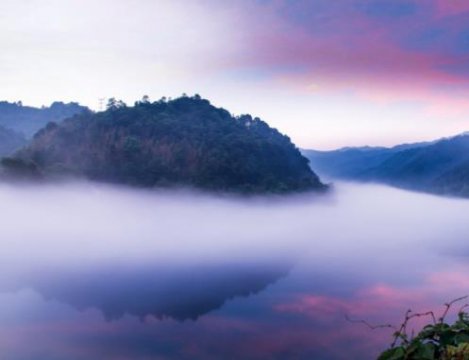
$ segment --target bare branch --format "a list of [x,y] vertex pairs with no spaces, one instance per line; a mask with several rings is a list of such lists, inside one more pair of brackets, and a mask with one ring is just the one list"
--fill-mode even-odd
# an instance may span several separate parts
[[[429,311],[424,313],[412,313],[412,312],[411,308],[406,312],[404,320],[397,331],[394,335],[394,339],[391,345],[391,347],[397,346],[396,345],[399,339],[405,343],[407,344],[409,342],[407,332],[407,327],[410,320],[414,318],[426,316],[430,316],[432,319],[434,324],[438,323],[437,322],[436,318],[433,311]],[[410,339],[412,339],[414,335],[411,335]]]
[[[360,323],[365,325],[369,328],[374,330],[380,328],[390,328],[396,330],[393,334],[393,341],[391,345],[391,348],[395,347],[398,343],[408,345],[410,340],[412,340],[414,336],[414,328],[412,331],[410,339],[407,332],[407,328],[410,320],[419,317],[427,316],[431,317],[434,325],[443,323],[448,313],[451,308],[455,303],[465,299],[469,298],[469,295],[457,298],[449,302],[444,304],[445,308],[441,317],[437,319],[433,311],[424,312],[420,313],[413,313],[411,309],[407,310],[405,314],[403,322],[397,327],[391,324],[384,324],[374,325],[364,320],[357,320],[351,319],[348,315],[344,315],[346,320],[352,323]],[[464,309],[469,308],[469,303],[462,306],[459,310],[458,314],[463,313]]]
[[413,319],[411,318],[426,316],[431,316],[432,319],[434,324],[438,323],[437,322],[436,318],[433,311],[427,311],[429,312],[421,313],[415,313],[410,316],[408,320]]
[[468,298],[469,296],[469,295],[464,296],[459,298],[457,298],[449,302],[444,304],[445,305],[445,309],[442,315],[439,320],[440,320],[440,323],[443,323],[452,305],[457,302]]
[[464,312],[464,309],[469,307],[469,304],[467,303],[462,306],[460,308],[458,312],[458,314],[460,314]]
[[385,328],[391,328],[395,330],[396,330],[396,327],[390,324],[383,324],[373,325],[364,320],[360,320],[352,319],[346,314],[344,316],[347,321],[351,323],[360,323],[365,325],[371,329],[374,330],[374,329]]

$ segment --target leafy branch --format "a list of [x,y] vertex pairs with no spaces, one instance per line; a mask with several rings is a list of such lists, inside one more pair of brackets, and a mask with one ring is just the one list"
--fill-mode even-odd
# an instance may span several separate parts
[[[469,315],[465,310],[469,304],[465,304],[460,307],[457,313],[457,319],[451,326],[446,322],[446,318],[454,305],[459,302],[468,298],[469,296],[463,296],[444,304],[444,311],[438,319],[433,311],[414,313],[410,309],[406,311],[403,322],[398,326],[389,324],[373,325],[364,320],[354,320],[346,316],[347,321],[354,323],[361,323],[372,329],[385,328],[390,328],[394,329],[393,338],[390,348],[383,352],[378,358],[378,360],[432,360],[436,359],[447,360],[469,360]],[[414,334],[409,335],[408,331],[409,323],[414,319],[420,317],[431,317],[431,323],[426,325],[415,337]]]

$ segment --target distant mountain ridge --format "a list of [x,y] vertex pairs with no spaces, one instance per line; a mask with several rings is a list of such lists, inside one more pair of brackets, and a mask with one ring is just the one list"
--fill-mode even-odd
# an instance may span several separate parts
[[6,128],[0,125],[0,157],[6,156],[11,154],[27,144],[26,138],[22,135],[12,130]]
[[403,188],[440,194],[469,197],[469,133],[466,132],[458,135],[429,142],[399,145],[391,148],[350,148],[324,152],[312,150],[304,150],[303,152],[310,160],[311,164],[319,174],[333,178],[363,181],[371,181],[385,183]]
[[35,133],[50,122],[59,122],[74,115],[90,111],[87,107],[82,106],[75,102],[66,103],[60,102],[54,102],[48,107],[44,107],[38,108],[29,106],[25,106],[20,102],[14,102],[0,101],[0,125],[7,129],[9,129],[21,134],[27,138],[31,138]]
[[386,159],[396,153],[408,149],[421,147],[430,144],[430,142],[421,142],[417,143],[403,144],[389,148],[385,147],[374,147],[370,146],[354,147],[346,147],[331,151],[309,150],[302,150],[303,154],[309,159],[312,167],[319,173],[324,176],[335,178],[353,179],[369,169],[380,164]]

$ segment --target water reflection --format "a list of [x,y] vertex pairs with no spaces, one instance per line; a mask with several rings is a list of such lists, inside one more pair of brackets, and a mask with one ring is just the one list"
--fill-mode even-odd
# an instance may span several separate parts
[[[114,267],[103,267],[81,271],[69,271],[47,277],[32,277],[31,289],[0,294],[0,339],[2,357],[9,359],[214,359],[319,359],[323,360],[354,359],[373,359],[378,352],[390,343],[391,333],[386,329],[373,331],[359,324],[348,323],[344,318],[345,313],[356,319],[365,319],[372,323],[398,323],[409,307],[416,311],[439,310],[442,303],[469,288],[467,277],[469,266],[443,258],[431,269],[409,273],[411,278],[400,282],[396,277],[373,273],[365,274],[365,269],[351,269],[346,265],[332,264],[322,270],[312,264],[309,255],[288,272],[285,267],[268,264],[243,266],[239,264],[201,266],[143,266],[134,270]],[[417,328],[424,319],[418,319],[412,324]],[[113,320],[103,322],[103,314]],[[197,321],[180,321],[196,317]],[[411,265],[404,260],[400,265]]]
[[236,297],[245,297],[257,293],[287,274],[288,265],[258,263],[254,264],[179,264],[151,265],[134,264],[130,266],[116,263],[102,266],[69,269],[65,268],[55,268],[52,272],[43,269],[40,273],[23,277],[23,281],[47,299],[53,299],[70,305],[79,310],[94,308],[99,309],[107,320],[120,319],[126,314],[145,319],[148,315],[160,319],[168,317],[181,321],[189,319],[195,320],[202,315],[219,308],[227,301]]
[[371,359],[390,342],[390,331],[383,329],[375,331],[346,321],[344,315],[374,323],[399,323],[408,307],[415,311],[438,310],[443,302],[469,293],[467,256],[467,245],[469,201],[441,198],[382,187],[339,185],[329,199],[258,200],[221,199],[191,194],[154,194],[88,185],[35,189],[5,188],[0,185],[0,209],[3,215],[0,237],[0,358],[9,360],[186,359],[317,359],[323,360]]

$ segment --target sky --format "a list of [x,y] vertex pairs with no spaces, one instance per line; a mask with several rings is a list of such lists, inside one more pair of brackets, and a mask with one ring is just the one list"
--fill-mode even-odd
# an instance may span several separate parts
[[301,148],[331,149],[343,146],[386,145],[433,139],[469,130],[469,2],[460,0],[133,0],[1,0],[0,5],[0,80],[0,99],[38,106],[58,100],[76,101],[98,110],[100,98],[116,97],[131,104],[146,94],[156,101],[163,96],[176,97],[184,93],[200,95],[235,114],[249,113],[258,116],[287,135]]

